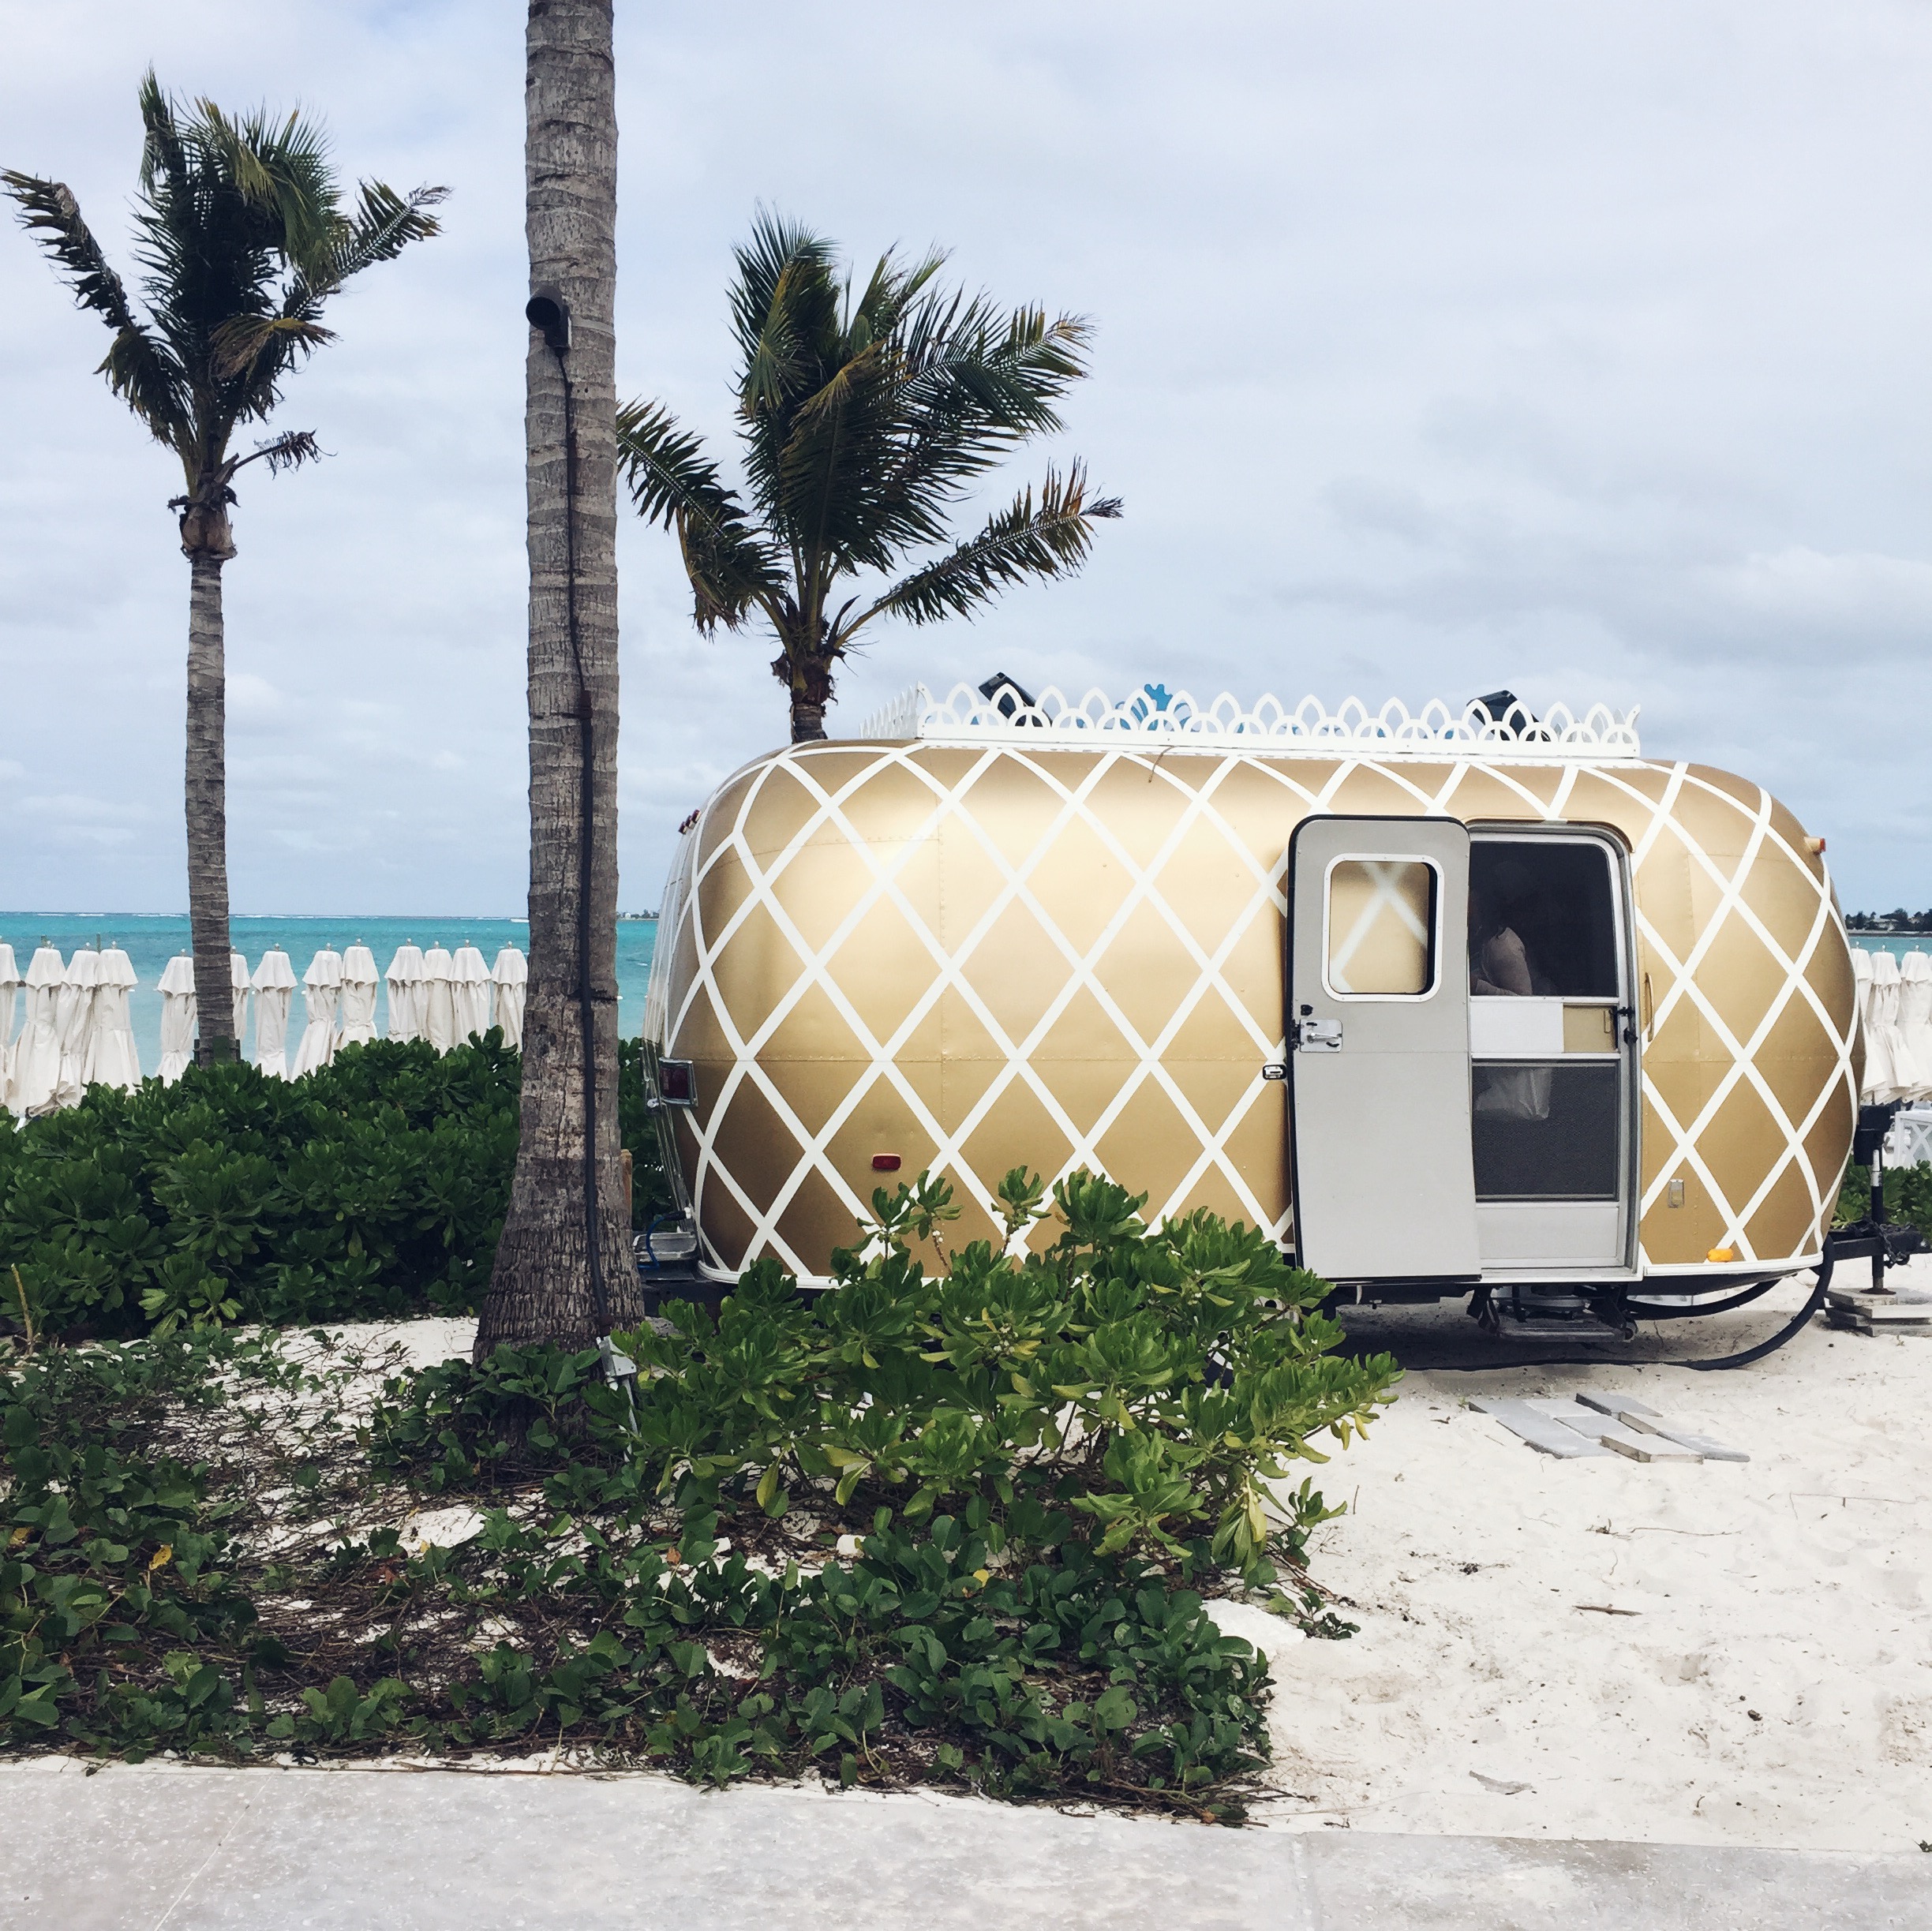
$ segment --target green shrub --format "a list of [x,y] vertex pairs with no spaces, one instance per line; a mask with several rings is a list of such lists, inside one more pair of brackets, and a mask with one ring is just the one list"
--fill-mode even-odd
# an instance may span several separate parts
[[[92,1087],[80,1106],[18,1125],[0,1116],[0,1305],[11,1314],[16,1266],[36,1328],[118,1334],[245,1317],[275,1322],[377,1318],[421,1309],[467,1310],[485,1285],[505,1209],[517,1141],[520,1057],[495,1033],[441,1056],[425,1042],[378,1042],[344,1050],[330,1065],[294,1082],[268,1078],[245,1063],[190,1069],[172,1087],[151,1079],[131,1092]],[[642,1098],[638,1046],[626,1042],[621,1082],[642,1207],[661,1184]]]
[[[1932,1241],[1932,1164],[1922,1163],[1906,1167],[1887,1167],[1884,1177],[1885,1219],[1890,1222],[1911,1226]],[[1833,1224],[1842,1226],[1863,1219],[1870,1211],[1871,1191],[1869,1169],[1856,1162],[1848,1166],[1842,1184]]]
[[[1356,1360],[1336,1353],[1343,1330],[1317,1311],[1330,1284],[1286,1263],[1267,1235],[1201,1211],[1152,1231],[1138,1218],[1145,1198],[1080,1172],[1052,1190],[1061,1233],[1041,1252],[1017,1258],[979,1241],[951,1256],[946,1274],[928,1277],[911,1250],[954,1215],[949,1187],[927,1181],[874,1196],[877,1222],[865,1245],[833,1255],[834,1289],[805,1299],[773,1262],[755,1263],[713,1318],[688,1304],[667,1308],[663,1327],[623,1338],[645,1372],[623,1408],[582,1369],[565,1390],[601,1416],[603,1452],[684,1511],[753,1506],[776,1519],[799,1494],[886,1502],[914,1523],[976,1500],[1004,1525],[1062,1508],[1084,1517],[1099,1554],[1128,1548],[1261,1573],[1267,1565],[1262,1491],[1298,1459],[1323,1461],[1311,1438],[1365,1425],[1398,1374],[1391,1357]],[[459,1486],[489,1479],[485,1457],[515,1401],[535,1408],[534,1446],[566,1452],[556,1418],[560,1394],[512,1355],[484,1374],[452,1363],[418,1379],[408,1409],[380,1416],[383,1443],[395,1454],[440,1453],[440,1479]],[[1041,1187],[1017,1169],[1002,1184],[1009,1236],[1043,1216]]]
[[[951,1203],[930,1181],[879,1196],[865,1243],[838,1257],[837,1287],[808,1301],[772,1268],[751,1269],[713,1319],[690,1306],[626,1340],[644,1372],[627,1392],[604,1382],[596,1353],[517,1349],[392,1379],[367,1413],[347,1405],[348,1369],[296,1366],[277,1341],[208,1330],[0,1361],[0,1424],[9,1489],[0,1505],[0,1748],[329,1755],[578,1748],[614,1761],[657,1760],[710,1783],[816,1769],[843,1783],[957,1783],[1002,1795],[1074,1796],[1231,1820],[1267,1750],[1265,1662],[1210,1619],[1202,1596],[1239,1579],[1305,1622],[1319,1598],[1300,1568],[1307,1529],[1334,1511],[1293,1474],[1391,1399],[1394,1362],[1340,1357],[1341,1330],[1316,1312],[1327,1284],[1287,1267],[1264,1236],[1203,1213],[1151,1231],[1123,1189],[1081,1173],[1055,1187],[1056,1237],[1024,1259],[972,1244],[928,1277],[913,1250],[943,1233]],[[411,1557],[399,1530],[417,1507],[459,1498],[481,1510],[480,1530]],[[1002,1188],[1012,1229],[1043,1217],[1039,1185],[1016,1173]]]
[[[137,1760],[158,1747],[204,1748],[237,1728],[236,1665],[256,1622],[255,1607],[228,1569],[233,1504],[212,1498],[208,1465],[155,1449],[155,1430],[167,1413],[227,1408],[232,1384],[210,1371],[237,1361],[233,1338],[178,1335],[122,1348],[44,1349],[0,1373],[0,1464],[7,1476],[0,1528],[0,1744],[15,1749],[111,1735],[117,1752]],[[286,1389],[297,1379],[259,1343],[248,1356],[253,1383]]]

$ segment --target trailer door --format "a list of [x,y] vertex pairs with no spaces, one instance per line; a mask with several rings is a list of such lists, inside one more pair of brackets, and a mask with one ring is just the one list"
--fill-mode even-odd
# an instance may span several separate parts
[[1470,1278],[1480,1270],[1472,1149],[1467,930],[1470,836],[1463,824],[1449,819],[1325,817],[1303,821],[1290,845],[1288,1033],[1294,1225],[1300,1263],[1334,1280]]

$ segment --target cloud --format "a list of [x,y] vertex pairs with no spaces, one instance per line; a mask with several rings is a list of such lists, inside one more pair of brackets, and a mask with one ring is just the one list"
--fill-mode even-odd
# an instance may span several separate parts
[[[620,387],[662,398],[729,457],[732,431],[723,291],[730,245],[761,199],[820,226],[859,256],[942,240],[965,284],[1095,318],[1096,375],[1067,405],[1067,432],[983,492],[982,503],[1075,451],[1128,506],[1078,582],[1017,593],[976,622],[884,631],[848,671],[833,722],[850,724],[919,678],[937,687],[1004,669],[1028,683],[1454,699],[1506,683],[1537,702],[1642,704],[1649,747],[1733,765],[1772,784],[1829,844],[1848,898],[1932,904],[1932,777],[1918,721],[1932,712],[1932,395],[1920,372],[1932,316],[1921,184],[1932,174],[1932,16],[1885,1],[1724,0],[1580,10],[1503,0],[1356,9],[1204,0],[1186,18],[1149,0],[985,1],[967,37],[946,9],[901,9],[889,36],[859,4],[620,9]],[[237,906],[405,912],[434,901],[516,908],[526,881],[522,437],[522,46],[516,8],[208,0],[190,16],[103,0],[84,10],[10,6],[0,107],[9,162],[66,178],[124,267],[141,69],[182,90],[319,109],[346,171],[451,185],[445,235],[358,281],[330,316],[340,335],[291,380],[279,423],[316,428],[330,459],[290,476],[245,475],[225,585],[230,685],[230,844]],[[180,474],[92,372],[105,343],[11,226],[0,229],[9,303],[0,487],[0,779],[9,809],[78,793],[102,810],[9,848],[0,900],[178,907],[184,569],[165,503]],[[765,638],[696,639],[672,540],[622,519],[623,900],[654,904],[683,814],[784,728]]]
[[1932,561],[1874,553],[1827,555],[1806,546],[1794,546],[1772,554],[1754,554],[1703,573],[1712,597],[1749,620],[1784,631],[1807,633],[1822,644],[1840,640],[1872,650],[1890,648],[1923,653],[1932,641]]

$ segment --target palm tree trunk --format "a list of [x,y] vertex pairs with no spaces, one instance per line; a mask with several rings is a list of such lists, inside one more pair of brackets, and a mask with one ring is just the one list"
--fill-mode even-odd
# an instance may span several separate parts
[[[616,979],[617,664],[614,338],[616,133],[611,0],[530,0],[526,34],[526,223],[532,285],[558,286],[571,309],[571,346],[560,357],[534,333],[526,365],[527,541],[530,569],[528,663],[531,807],[530,964],[523,1050],[520,1140],[508,1210],[475,1343],[479,1363],[500,1342],[580,1344],[642,1316],[620,1167]],[[596,1114],[595,1161],[586,1159],[586,1079]],[[593,1041],[586,1065],[582,999],[587,984]],[[591,756],[589,821],[586,820],[582,758],[587,732]],[[593,1278],[590,1196],[594,1177],[597,1268]],[[590,856],[588,901],[579,887],[587,837]]]
[[226,863],[224,634],[222,596],[223,555],[199,548],[190,552],[191,593],[188,661],[185,791],[189,912],[198,1017],[197,1063],[204,1065],[237,1057],[234,1033],[228,881]]
[[791,739],[794,743],[823,740],[827,737],[823,716],[833,692],[831,662],[814,653],[793,653],[788,649],[773,667],[789,685],[791,710]]

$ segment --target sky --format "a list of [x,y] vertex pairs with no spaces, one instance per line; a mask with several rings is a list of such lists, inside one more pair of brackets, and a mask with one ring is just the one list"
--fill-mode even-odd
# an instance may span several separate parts
[[[1093,374],[1068,400],[1064,435],[1017,455],[987,501],[1076,453],[1125,507],[1076,580],[1017,589],[975,622],[876,627],[830,714],[835,734],[907,687],[1009,674],[1028,687],[1125,692],[1150,678],[1204,695],[1462,700],[1506,685],[1535,706],[1638,705],[1646,752],[1724,765],[1769,786],[1828,846],[1847,907],[1932,904],[1932,6],[1924,0],[1035,0],[954,7],[618,2],[620,393],[660,399],[730,455],[729,251],[762,202],[816,226],[859,260],[940,241],[965,285],[1093,319]],[[238,912],[519,914],[526,889],[521,6],[496,4],[0,2],[0,164],[63,179],[124,268],[142,73],[230,106],[299,104],[326,120],[344,174],[449,186],[444,234],[354,283],[272,426],[315,429],[328,460],[277,479],[245,473],[227,587],[230,891]],[[185,905],[180,795],[187,574],[166,504],[181,476],[92,372],[107,343],[17,227],[0,227],[0,908],[167,912]],[[622,530],[621,904],[654,907],[680,820],[731,770],[783,739],[787,717],[765,637],[697,638],[672,539],[628,518]]]

